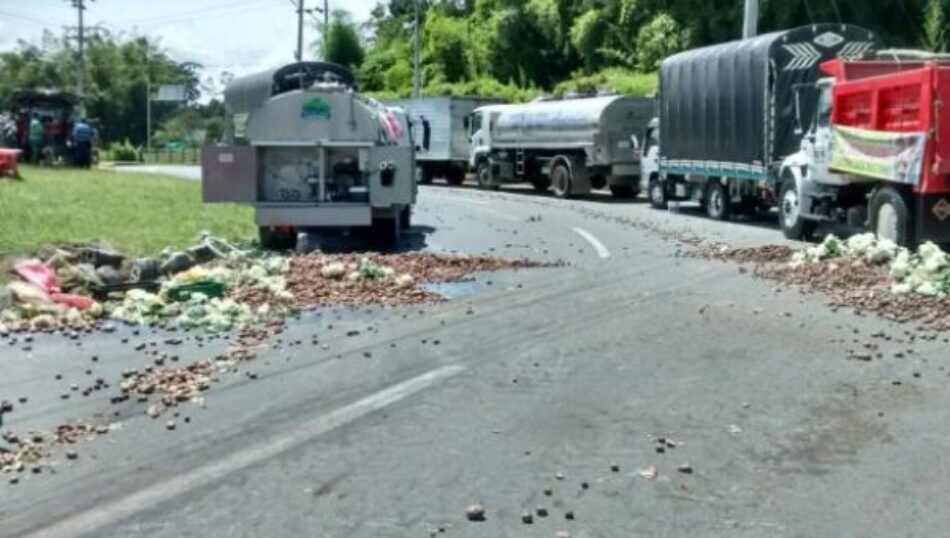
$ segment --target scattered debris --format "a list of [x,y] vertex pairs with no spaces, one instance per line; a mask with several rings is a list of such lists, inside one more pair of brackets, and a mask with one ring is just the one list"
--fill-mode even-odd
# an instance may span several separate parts
[[650,466],[645,468],[638,471],[637,474],[641,477],[647,479],[654,479],[658,475],[657,471],[655,466]]
[[479,522],[485,520],[485,508],[480,504],[472,504],[466,508],[466,516],[469,521],[475,521]]

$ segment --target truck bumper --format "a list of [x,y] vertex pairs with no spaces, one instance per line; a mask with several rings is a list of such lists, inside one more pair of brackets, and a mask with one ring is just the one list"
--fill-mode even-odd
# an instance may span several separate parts
[[916,222],[917,237],[919,242],[929,241],[939,244],[950,244],[950,193],[932,193],[918,196],[915,211],[917,217]]
[[320,205],[296,204],[268,204],[255,206],[255,216],[258,226],[328,227],[368,226],[372,224],[373,208],[368,204],[324,204]]

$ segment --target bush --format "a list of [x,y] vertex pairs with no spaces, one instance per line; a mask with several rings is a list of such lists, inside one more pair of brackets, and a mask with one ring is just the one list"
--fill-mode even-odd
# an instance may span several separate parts
[[562,82],[555,86],[553,93],[559,97],[568,92],[576,92],[583,95],[595,94],[602,90],[620,94],[649,95],[655,93],[657,86],[657,73],[640,73],[620,68],[608,68],[591,75],[583,76],[578,73],[570,79]]
[[141,162],[142,158],[141,149],[131,144],[130,140],[126,139],[121,143],[115,143],[111,144],[106,153],[107,155],[107,159],[112,161],[135,162]]

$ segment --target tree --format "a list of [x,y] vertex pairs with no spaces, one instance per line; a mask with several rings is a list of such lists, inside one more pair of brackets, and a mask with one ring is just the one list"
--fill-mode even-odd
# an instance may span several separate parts
[[427,17],[423,31],[424,41],[422,49],[422,62],[426,70],[426,80],[434,82],[443,81],[452,83],[464,80],[469,73],[469,59],[467,53],[466,26],[463,19],[447,16],[438,11],[434,11]]
[[337,9],[331,13],[331,19],[325,33],[320,34],[325,36],[325,40],[321,40],[321,55],[325,60],[345,66],[352,69],[358,68],[363,61],[365,55],[358,31],[358,27],[353,21],[349,12]]
[[657,69],[664,58],[673,53],[685,49],[689,41],[688,32],[682,30],[676,20],[666,13],[659,13],[650,22],[641,28],[637,38],[637,62],[640,68],[646,71],[652,71]]
[[944,52],[946,47],[945,36],[945,23],[942,0],[928,0],[925,8],[923,29],[922,44],[924,48],[933,52]]

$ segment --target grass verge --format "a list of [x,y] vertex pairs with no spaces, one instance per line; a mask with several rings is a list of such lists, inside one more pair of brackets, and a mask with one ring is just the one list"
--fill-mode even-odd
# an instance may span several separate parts
[[153,254],[167,246],[180,247],[192,245],[199,231],[207,230],[216,235],[230,239],[251,239],[256,233],[252,209],[229,204],[204,204],[201,199],[201,188],[198,182],[154,175],[94,170],[51,169],[26,166],[21,168],[22,181],[0,179],[0,259],[32,252],[45,245],[68,242],[95,242],[105,244],[131,255]]

